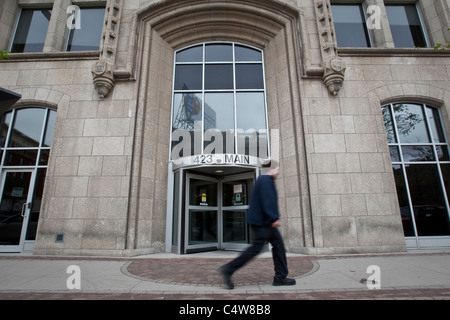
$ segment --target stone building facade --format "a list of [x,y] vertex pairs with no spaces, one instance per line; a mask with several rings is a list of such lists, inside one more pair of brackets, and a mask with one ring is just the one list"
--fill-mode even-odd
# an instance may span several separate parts
[[130,0],[86,1],[58,0],[5,0],[0,3],[0,49],[11,51],[10,58],[0,61],[0,87],[22,96],[14,105],[2,106],[0,129],[2,143],[0,225],[0,251],[44,254],[128,256],[160,252],[186,253],[218,249],[241,250],[249,242],[250,232],[244,220],[251,188],[264,163],[276,159],[282,166],[277,185],[284,240],[289,252],[312,254],[393,252],[450,245],[450,160],[448,142],[450,135],[450,51],[433,48],[450,40],[450,0],[389,1],[375,0],[245,0]]

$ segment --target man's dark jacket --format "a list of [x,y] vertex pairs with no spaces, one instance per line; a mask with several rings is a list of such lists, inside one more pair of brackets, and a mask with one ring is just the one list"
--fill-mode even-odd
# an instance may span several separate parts
[[260,175],[255,183],[250,201],[250,205],[248,210],[246,220],[248,224],[259,226],[270,226],[271,224],[279,219],[279,215],[277,197],[277,193],[272,176],[266,175]]

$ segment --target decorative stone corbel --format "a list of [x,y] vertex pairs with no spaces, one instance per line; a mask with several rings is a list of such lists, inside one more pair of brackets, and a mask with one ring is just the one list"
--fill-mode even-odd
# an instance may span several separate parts
[[336,95],[339,93],[343,83],[345,75],[346,64],[344,60],[337,55],[337,44],[331,12],[329,0],[315,0],[314,4],[315,4],[316,17],[319,34],[320,45],[322,57],[322,66],[324,71],[323,76],[323,82],[331,94]]
[[328,89],[331,94],[336,95],[338,94],[342,86],[344,79],[346,65],[344,60],[337,56],[330,56],[325,59],[323,63],[324,72],[323,79],[323,83]]
[[100,50],[101,54],[98,62],[96,62],[91,71],[93,76],[93,83],[98,95],[101,99],[106,98],[113,88],[114,88],[115,84],[114,72],[116,68],[115,64],[118,38],[117,33],[119,32],[122,6],[123,0],[109,0],[106,6],[105,22],[104,31],[100,46]]
[[115,82],[113,74],[114,70],[114,65],[110,64],[103,60],[100,60],[93,66],[91,71],[93,75],[93,80],[95,89],[97,92],[98,96],[102,99],[106,98],[115,85]]

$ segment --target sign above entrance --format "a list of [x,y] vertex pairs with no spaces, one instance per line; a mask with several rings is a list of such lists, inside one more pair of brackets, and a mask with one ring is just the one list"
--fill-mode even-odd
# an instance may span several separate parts
[[179,158],[173,161],[174,168],[178,168],[182,167],[204,165],[237,165],[258,166],[262,166],[266,165],[270,163],[270,159],[264,159],[249,155],[233,154],[204,154],[202,155],[197,155]]

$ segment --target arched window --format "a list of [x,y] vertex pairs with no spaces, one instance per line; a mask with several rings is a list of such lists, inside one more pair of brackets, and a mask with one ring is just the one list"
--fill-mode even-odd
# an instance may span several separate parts
[[382,106],[384,120],[399,201],[405,236],[410,237],[449,236],[450,232],[449,214],[450,182],[450,159],[448,142],[442,124],[439,110],[429,105],[409,103],[395,103]]
[[175,59],[173,94],[172,129],[172,159],[203,154],[234,154],[251,155],[261,158],[266,158],[268,154],[267,122],[263,57],[262,51],[255,48],[233,43],[224,43],[206,43],[189,47],[176,52]]
[[2,167],[45,166],[48,164],[48,159],[56,116],[56,111],[49,109],[37,107],[29,107],[10,111],[2,116],[0,126],[0,144],[2,152],[1,163]]
[[32,106],[25,108],[15,109],[2,115],[0,122],[0,167],[1,171],[0,188],[0,252],[19,252],[32,250],[36,234],[44,186],[56,116],[56,111],[38,106]]

